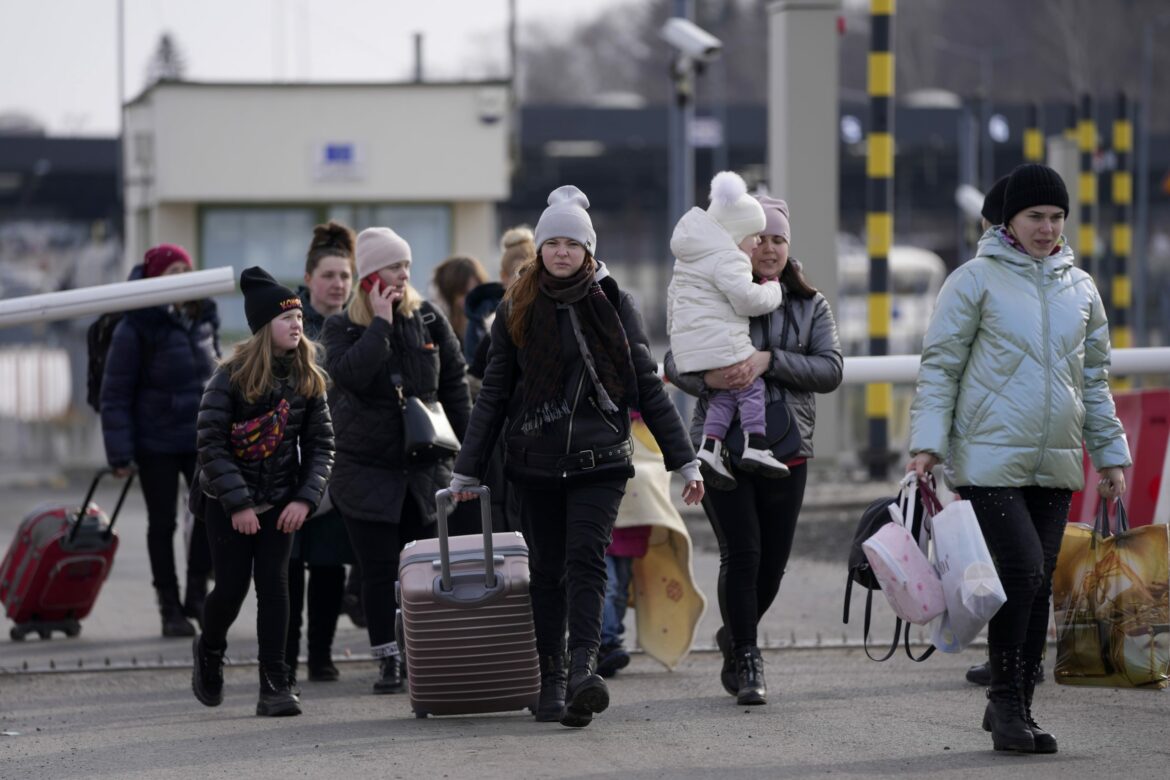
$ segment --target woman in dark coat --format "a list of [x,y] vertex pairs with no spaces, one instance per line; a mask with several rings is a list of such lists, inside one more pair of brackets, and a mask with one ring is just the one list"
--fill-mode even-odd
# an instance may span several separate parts
[[796,524],[802,507],[816,416],[815,393],[831,393],[841,383],[843,363],[835,322],[826,298],[806,282],[798,262],[788,256],[791,233],[785,201],[761,196],[767,224],[751,257],[754,276],[758,279],[778,278],[785,290],[782,305],[771,313],[751,319],[750,334],[757,351],[738,366],[695,374],[678,375],[671,354],[665,360],[666,373],[681,390],[699,396],[691,426],[692,441],[699,446],[707,408],[705,390],[739,389],[758,377],[764,378],[767,403],[785,402],[800,433],[800,448],[786,463],[791,475],[777,481],[737,471],[735,489],[728,491],[710,490],[703,504],[721,547],[718,595],[723,624],[715,639],[724,656],[721,682],[741,705],[766,704],[766,688],[757,640],[757,624],[776,598],[791,550]]
[[[685,476],[684,501],[696,504],[704,495],[698,464],[682,423],[659,378],[638,311],[632,299],[593,257],[596,241],[585,194],[575,187],[566,185],[552,192],[535,232],[541,259],[512,286],[492,326],[490,358],[450,487],[459,501],[472,496],[465,490],[481,481],[502,430],[506,444],[506,473],[519,492],[522,525],[529,548],[534,626],[541,666],[541,690],[536,719],[582,728],[609,705],[606,683],[596,673],[606,581],[605,552],[628,479],[632,476],[629,410],[638,409],[662,448],[666,467]],[[566,680],[566,622],[570,659]]]
[[[101,422],[108,463],[122,476],[136,465],[147,509],[147,545],[164,637],[189,637],[196,633],[188,618],[201,619],[211,562],[204,524],[196,517],[190,540],[186,577],[186,601],[181,602],[174,552],[179,476],[190,487],[196,464],[196,418],[204,387],[215,368],[220,352],[218,337],[219,319],[215,302],[207,299],[129,311],[115,326],[106,358],[100,397]],[[129,278],[152,278],[191,270],[191,258],[181,246],[162,244],[149,250]]]
[[[388,228],[368,228],[357,237],[356,262],[362,286],[343,313],[327,319],[323,335],[337,443],[337,460],[329,490],[331,499],[343,518],[359,562],[371,653],[380,660],[380,675],[373,692],[392,693],[403,690],[401,655],[394,636],[395,588],[400,550],[409,541],[433,536],[437,518],[433,493],[449,484],[452,461],[450,457],[422,463],[406,462],[400,395],[441,402],[456,435],[462,439],[471,407],[461,347],[446,318],[409,285],[411,257],[409,244]],[[464,530],[453,522],[452,534]]]

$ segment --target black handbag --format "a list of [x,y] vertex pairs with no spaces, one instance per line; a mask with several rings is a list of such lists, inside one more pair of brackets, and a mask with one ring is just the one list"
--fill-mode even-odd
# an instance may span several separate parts
[[437,401],[426,402],[416,396],[408,396],[404,393],[401,376],[395,374],[393,378],[398,396],[404,423],[404,451],[408,461],[427,462],[453,456],[460,450],[460,442],[449,422],[441,403]]
[[[802,441],[799,428],[785,400],[786,393],[782,389],[780,398],[767,403],[765,412],[766,426],[765,438],[769,449],[777,460],[784,462],[796,457],[799,452]],[[738,415],[733,421],[724,439],[724,447],[728,452],[732,465],[737,466],[745,446],[745,437]],[[781,336],[781,346],[785,343],[791,319],[786,308],[784,318],[784,325]],[[765,347],[770,349],[770,345],[766,340]]]

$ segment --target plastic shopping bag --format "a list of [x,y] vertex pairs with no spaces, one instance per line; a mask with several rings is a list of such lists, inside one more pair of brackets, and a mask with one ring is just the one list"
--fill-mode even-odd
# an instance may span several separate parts
[[969,501],[957,500],[950,503],[931,519],[935,568],[941,579],[946,609],[932,624],[932,643],[943,652],[958,653],[967,647],[1006,601],[1006,596],[973,509]]

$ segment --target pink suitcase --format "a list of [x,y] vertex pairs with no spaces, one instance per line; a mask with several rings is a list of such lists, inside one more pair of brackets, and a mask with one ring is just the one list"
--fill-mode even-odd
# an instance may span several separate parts
[[479,495],[484,533],[447,537],[447,514],[450,508],[450,491],[437,491],[438,538],[407,543],[401,554],[396,596],[399,607],[399,642],[405,653],[410,701],[416,717],[535,709],[539,697],[540,679],[529,590],[528,549],[520,533],[492,533],[489,489],[481,486],[471,490]]
[[71,638],[81,633],[80,620],[88,615],[112,566],[119,542],[113,527],[133,479],[133,475],[126,479],[112,516],[108,516],[91,500],[100,480],[112,471],[104,468],[98,471],[80,507],[55,503],[38,506],[21,523],[0,568],[0,600],[14,624],[10,630],[10,637],[18,642],[35,631],[42,639],[49,639],[53,631],[61,631]]

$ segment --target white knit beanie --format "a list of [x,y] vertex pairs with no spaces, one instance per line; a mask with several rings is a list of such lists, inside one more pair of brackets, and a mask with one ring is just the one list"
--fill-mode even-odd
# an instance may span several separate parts
[[710,204],[707,211],[730,235],[736,245],[748,236],[760,232],[765,228],[766,220],[763,209],[758,201],[747,193],[746,182],[737,174],[730,171],[723,171],[716,174],[711,183]]
[[549,205],[542,214],[535,229],[535,241],[538,252],[545,241],[556,238],[568,238],[576,241],[584,247],[590,255],[596,256],[596,234],[587,211],[590,205],[589,200],[583,192],[573,185],[564,185],[551,192],[547,201]]
[[374,227],[363,230],[357,237],[355,252],[357,272],[359,280],[384,268],[398,262],[411,260],[411,252],[409,244],[389,227]]

